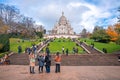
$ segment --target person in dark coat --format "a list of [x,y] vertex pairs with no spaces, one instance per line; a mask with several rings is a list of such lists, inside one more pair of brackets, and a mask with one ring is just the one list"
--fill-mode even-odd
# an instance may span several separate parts
[[30,54],[32,50],[29,48],[27,48],[27,52],[30,56]]
[[118,60],[120,63],[120,53],[118,56]]
[[19,55],[22,51],[22,47],[20,46],[18,46],[18,53]]
[[68,56],[68,47],[66,50],[66,56]]
[[47,55],[50,55],[50,51],[48,47],[46,47],[46,51]]
[[46,65],[45,63],[46,72],[49,73],[50,73],[51,60],[51,56],[50,55],[46,55],[45,57],[45,61]]

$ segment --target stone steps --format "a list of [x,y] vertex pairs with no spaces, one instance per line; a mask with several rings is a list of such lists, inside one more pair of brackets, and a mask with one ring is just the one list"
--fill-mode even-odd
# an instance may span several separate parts
[[84,49],[88,51],[85,51],[90,54],[99,54],[103,53],[99,51],[94,48],[93,48],[85,43],[86,42],[82,42],[82,44],[79,44],[81,43],[77,40],[74,41],[80,46],[86,48]]
[[89,51],[90,51],[91,54],[97,54],[95,53],[99,54],[100,52],[100,54],[102,53],[93,48],[89,46],[84,43],[82,43],[83,46]]
[[[62,55],[62,61],[61,65],[64,66],[120,66],[120,62],[118,62],[117,55],[118,54],[85,54],[85,55],[83,54],[81,55],[73,55],[65,56],[67,55]],[[11,65],[29,65],[29,60],[28,55],[24,53],[25,54],[14,54],[9,57],[10,61],[11,61]],[[52,62],[51,60],[53,66],[54,65],[55,65],[54,59],[55,55],[52,55]],[[36,60],[36,64],[37,66],[37,62]]]

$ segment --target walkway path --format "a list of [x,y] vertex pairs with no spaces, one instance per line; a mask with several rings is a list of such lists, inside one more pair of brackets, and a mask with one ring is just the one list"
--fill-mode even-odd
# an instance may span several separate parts
[[38,71],[38,66],[36,66],[35,70],[35,74],[29,74],[29,66],[12,65],[11,65],[9,66],[0,66],[0,80],[120,80],[120,74],[119,76],[120,71],[120,67],[118,66],[66,66],[68,67],[64,66],[61,66],[61,73],[56,73],[54,72],[55,66],[52,66],[51,69],[51,73],[45,73],[45,70],[43,73],[39,74]]
[[103,53],[99,51],[94,48],[93,49],[90,45],[89,47],[85,42],[83,42],[80,44],[81,43],[77,40],[74,41],[77,43],[77,44],[85,49],[87,53],[92,54],[101,54]]

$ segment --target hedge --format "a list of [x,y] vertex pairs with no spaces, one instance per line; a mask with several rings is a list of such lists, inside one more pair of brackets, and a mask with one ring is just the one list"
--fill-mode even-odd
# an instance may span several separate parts
[[0,52],[4,52],[9,51],[10,47],[9,36],[8,34],[0,34]]

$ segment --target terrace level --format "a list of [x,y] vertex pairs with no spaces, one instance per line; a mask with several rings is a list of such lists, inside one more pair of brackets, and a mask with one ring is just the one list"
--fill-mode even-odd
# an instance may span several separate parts
[[80,35],[76,35],[66,34],[51,34],[47,35],[44,35],[44,38],[80,38],[81,36]]

